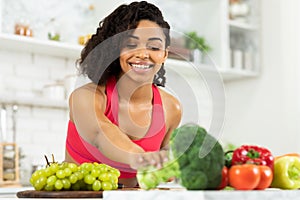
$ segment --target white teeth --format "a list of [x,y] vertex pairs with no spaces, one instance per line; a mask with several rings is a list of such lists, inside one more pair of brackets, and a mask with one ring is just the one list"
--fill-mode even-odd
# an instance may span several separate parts
[[133,67],[143,69],[147,69],[151,67],[151,65],[144,65],[136,64],[132,64]]

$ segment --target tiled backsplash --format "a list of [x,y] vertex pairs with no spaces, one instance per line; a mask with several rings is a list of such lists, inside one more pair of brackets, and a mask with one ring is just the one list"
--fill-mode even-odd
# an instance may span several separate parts
[[[63,161],[64,157],[64,150],[68,116],[68,109],[51,108],[43,107],[25,106],[19,105],[16,116],[16,141],[22,152],[25,157],[21,163],[25,167],[29,168],[33,165],[41,164],[45,164],[44,154],[51,158],[51,154],[54,154],[57,161]],[[0,67],[0,83],[2,86],[1,96],[6,95],[11,95],[19,98],[32,97],[42,97],[44,85],[55,82],[57,80],[62,79],[67,75],[76,73],[75,60],[70,60],[66,58],[61,58],[15,51],[0,50],[0,58],[1,62]],[[12,109],[12,105],[5,105],[8,117],[7,123],[9,135],[13,134]],[[21,167],[22,171],[25,169]]]

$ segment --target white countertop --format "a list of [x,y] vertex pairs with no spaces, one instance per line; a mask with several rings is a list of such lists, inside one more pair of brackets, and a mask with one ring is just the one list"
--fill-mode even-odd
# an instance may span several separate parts
[[228,199],[233,200],[300,200],[300,190],[272,190],[254,191],[256,190],[248,191],[225,191],[227,190],[219,191],[197,191],[175,190],[152,190],[150,191],[108,191],[103,193],[103,199],[108,200],[141,200],[163,200],[167,199],[178,200],[186,199],[191,200],[224,200]]
[[4,188],[0,188],[0,199],[10,199],[17,198],[16,195],[17,192],[27,190],[33,190],[33,187],[2,187]]
[[[163,200],[167,199],[178,200],[186,199],[191,200],[222,200],[226,199],[235,200],[300,200],[300,190],[288,190],[270,189],[259,191],[254,190],[250,191],[231,191],[227,190],[217,191],[188,191],[182,188],[171,187],[171,190],[152,190],[146,191],[142,190],[132,191],[120,191],[122,190],[114,191],[103,191],[103,199],[106,200]],[[34,189],[31,187],[23,187],[19,188],[0,188],[0,199],[17,199],[16,193],[19,191],[30,190]],[[37,200],[43,198],[26,198],[26,200]],[[91,197],[87,199],[92,199]]]

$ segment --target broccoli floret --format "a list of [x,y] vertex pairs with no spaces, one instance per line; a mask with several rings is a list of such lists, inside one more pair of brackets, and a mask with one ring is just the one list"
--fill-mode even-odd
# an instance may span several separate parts
[[171,136],[170,143],[171,150],[170,153],[170,161],[164,164],[163,168],[158,170],[153,167],[149,168],[146,170],[139,170],[137,177],[140,187],[144,189],[148,189],[155,188],[160,183],[165,182],[172,177],[176,177],[179,179],[182,186],[189,190],[216,189],[220,184],[222,176],[222,169],[224,165],[224,153],[221,145],[213,136],[207,133],[205,129],[196,124],[187,124],[175,129]]

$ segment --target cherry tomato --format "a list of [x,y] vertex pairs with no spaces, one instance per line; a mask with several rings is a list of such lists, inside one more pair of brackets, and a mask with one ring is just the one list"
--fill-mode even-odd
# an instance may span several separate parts
[[219,189],[223,189],[227,186],[229,181],[228,174],[228,169],[225,165],[222,170],[222,179],[220,184],[218,188]]
[[229,185],[238,190],[250,190],[255,189],[258,184],[259,184],[260,178],[260,172],[259,167],[258,165],[250,164],[244,164],[240,165],[233,165],[229,170]]
[[256,187],[255,189],[260,190],[266,189],[267,188],[271,185],[273,178],[273,173],[271,168],[267,166],[260,165],[259,167],[260,175],[260,179],[259,183]]

